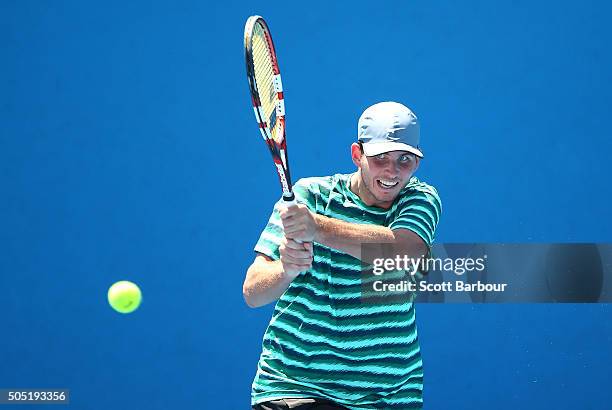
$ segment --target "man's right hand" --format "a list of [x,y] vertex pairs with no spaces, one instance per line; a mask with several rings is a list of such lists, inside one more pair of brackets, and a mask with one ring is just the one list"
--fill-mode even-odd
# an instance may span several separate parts
[[307,242],[301,243],[285,237],[282,241],[279,248],[280,258],[282,265],[284,274],[293,279],[301,273],[311,269],[313,258],[313,246],[312,242]]

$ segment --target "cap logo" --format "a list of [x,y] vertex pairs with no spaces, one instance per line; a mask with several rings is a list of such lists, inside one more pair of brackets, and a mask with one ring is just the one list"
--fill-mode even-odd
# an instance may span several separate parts
[[387,134],[386,139],[393,142],[397,141],[401,139],[400,137],[394,137],[394,136],[396,132],[405,129],[403,128],[391,128],[386,130]]

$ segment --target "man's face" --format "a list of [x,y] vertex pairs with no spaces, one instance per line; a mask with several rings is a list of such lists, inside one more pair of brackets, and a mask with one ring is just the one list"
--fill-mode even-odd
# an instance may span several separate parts
[[378,206],[384,208],[389,208],[400,192],[406,185],[418,167],[419,159],[416,155],[405,151],[393,151],[374,156],[368,157],[363,154],[358,144],[353,144],[352,149],[352,154],[353,162],[359,167],[361,176],[360,188],[358,194],[365,203],[371,206]]

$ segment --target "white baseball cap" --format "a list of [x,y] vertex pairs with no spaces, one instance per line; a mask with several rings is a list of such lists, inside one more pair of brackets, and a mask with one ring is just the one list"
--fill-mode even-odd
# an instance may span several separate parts
[[414,154],[422,158],[423,154],[419,146],[420,135],[419,130],[419,123],[416,116],[408,107],[396,102],[380,102],[369,107],[365,110],[359,119],[358,126],[358,141],[362,142],[363,149],[366,156],[373,156],[392,151],[406,151]]

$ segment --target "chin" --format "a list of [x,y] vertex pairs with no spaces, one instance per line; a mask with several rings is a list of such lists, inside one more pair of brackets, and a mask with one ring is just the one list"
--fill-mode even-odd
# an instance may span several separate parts
[[394,197],[398,195],[401,189],[395,188],[391,190],[381,190],[383,189],[377,187],[377,192],[379,196],[386,198],[390,197]]

